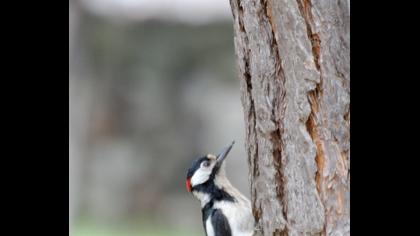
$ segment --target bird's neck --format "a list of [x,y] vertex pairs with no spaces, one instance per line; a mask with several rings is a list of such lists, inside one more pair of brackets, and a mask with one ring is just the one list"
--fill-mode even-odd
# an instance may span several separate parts
[[233,193],[234,187],[232,186],[227,178],[221,176],[221,177],[217,176],[216,178],[212,180],[195,187],[194,196],[200,201],[202,209],[203,208],[210,203],[217,201],[231,201],[231,202],[235,201],[234,192]]

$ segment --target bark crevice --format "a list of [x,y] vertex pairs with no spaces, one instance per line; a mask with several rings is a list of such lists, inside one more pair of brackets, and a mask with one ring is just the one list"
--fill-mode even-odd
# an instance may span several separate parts
[[[280,81],[277,92],[279,93],[274,97],[271,107],[271,119],[276,126],[276,129],[270,134],[273,147],[273,163],[277,171],[275,176],[276,182],[276,192],[282,206],[282,213],[285,220],[287,223],[287,202],[285,197],[286,193],[285,187],[284,170],[282,150],[284,145],[283,144],[281,135],[283,131],[282,119],[284,115],[286,106],[280,106],[283,104],[285,96],[285,78],[284,71],[282,67],[281,58],[279,51],[276,33],[277,28],[273,19],[271,3],[266,0],[260,0],[262,12],[261,16],[263,21],[267,21],[269,24],[269,29],[271,33],[270,43],[272,52],[274,56],[275,68],[275,73],[274,77]],[[282,229],[276,229],[273,233],[273,235],[288,235],[288,230],[287,225]]]
[[320,66],[320,58],[321,42],[319,34],[315,32],[312,26],[314,24],[313,20],[312,9],[312,4],[310,0],[297,0],[298,7],[301,15],[304,20],[306,25],[307,35],[312,47],[312,53],[314,58],[314,62],[318,71],[320,71],[321,67]]
[[312,4],[310,0],[297,0],[298,7],[301,15],[304,20],[306,26],[307,36],[311,44],[312,54],[316,68],[320,74],[320,80],[316,84],[314,89],[308,92],[308,101],[309,101],[311,110],[308,118],[306,122],[306,126],[307,130],[316,146],[316,152],[315,161],[317,165],[317,169],[315,177],[316,179],[316,184],[318,192],[321,192],[322,171],[324,167],[325,163],[325,154],[324,150],[323,143],[318,134],[318,127],[321,121],[317,119],[318,114],[319,110],[319,102],[322,90],[322,73],[321,69],[320,60],[321,42],[319,34],[314,32],[312,28],[313,22],[312,8]]
[[[246,89],[246,98],[249,102],[248,114],[246,119],[249,123],[247,126],[248,129],[247,134],[250,138],[252,136],[252,140],[257,140],[256,133],[256,121],[255,102],[253,96],[253,88],[251,76],[250,59],[250,55],[249,42],[245,26],[243,20],[244,14],[244,10],[241,4],[240,0],[236,1],[237,10],[237,14],[232,14],[236,18],[238,22],[239,36],[243,39],[242,52],[242,59],[244,63],[242,80],[243,78],[245,83]],[[253,153],[252,151],[248,157],[248,163],[252,164],[250,165],[252,170],[251,181],[252,196],[257,196],[256,189],[253,185],[254,185],[254,178],[259,176],[258,151],[258,144],[257,142],[253,144],[255,148]],[[261,205],[256,203],[256,198],[252,197],[253,214],[255,219],[260,220],[262,213]],[[263,227],[259,227],[262,231]],[[231,1],[231,6],[232,4],[232,0]]]

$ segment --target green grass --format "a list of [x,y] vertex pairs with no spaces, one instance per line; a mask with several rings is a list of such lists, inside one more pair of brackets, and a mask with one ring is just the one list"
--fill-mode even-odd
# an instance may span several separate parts
[[197,232],[182,231],[169,228],[161,225],[157,225],[148,223],[131,224],[107,225],[100,225],[87,222],[83,222],[76,225],[72,231],[72,236],[192,236],[203,235]]

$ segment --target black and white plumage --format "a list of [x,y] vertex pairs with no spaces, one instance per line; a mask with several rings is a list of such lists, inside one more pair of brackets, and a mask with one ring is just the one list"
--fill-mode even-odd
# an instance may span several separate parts
[[203,225],[207,236],[249,236],[253,235],[254,225],[254,220],[251,209],[251,205],[248,199],[232,186],[226,176],[224,160],[231,149],[234,143],[233,141],[232,144],[226,148],[217,156],[210,154],[197,159],[193,163],[187,174],[186,186],[188,191],[192,193],[201,203]]

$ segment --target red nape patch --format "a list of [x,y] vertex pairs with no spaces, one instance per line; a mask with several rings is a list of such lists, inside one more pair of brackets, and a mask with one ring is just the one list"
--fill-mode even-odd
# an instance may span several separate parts
[[189,193],[190,191],[191,193],[192,186],[191,185],[191,181],[189,177],[186,181],[186,187]]

